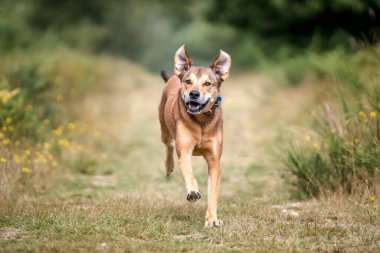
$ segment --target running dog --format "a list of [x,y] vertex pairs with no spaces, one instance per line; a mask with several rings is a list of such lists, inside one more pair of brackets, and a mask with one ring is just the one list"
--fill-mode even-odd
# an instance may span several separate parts
[[159,107],[159,117],[162,141],[166,147],[166,159],[165,164],[167,177],[173,172],[174,165],[173,154],[175,148],[178,158],[180,172],[184,180],[187,192],[187,200],[193,202],[199,200],[201,196],[196,179],[193,174],[191,160],[193,156],[204,156],[208,166],[208,206],[206,214],[205,227],[222,226],[222,221],[217,218],[217,204],[221,173],[220,161],[223,147],[223,118],[222,109],[220,105],[221,101],[219,94],[221,85],[228,77],[231,64],[231,57],[225,52],[221,50],[216,59],[207,67],[199,67],[193,66],[192,61],[186,52],[185,44],[176,51],[174,59],[174,75],[170,76],[167,71],[162,71],[161,75],[166,82]]

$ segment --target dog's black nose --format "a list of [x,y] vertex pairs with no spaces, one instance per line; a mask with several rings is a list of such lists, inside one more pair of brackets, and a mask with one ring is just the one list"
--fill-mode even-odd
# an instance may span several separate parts
[[200,92],[196,90],[193,90],[189,92],[189,95],[191,99],[198,99],[200,96]]

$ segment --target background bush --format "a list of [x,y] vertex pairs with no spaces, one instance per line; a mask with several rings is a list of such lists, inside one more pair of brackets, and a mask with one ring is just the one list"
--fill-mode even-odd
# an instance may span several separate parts
[[[333,192],[356,193],[368,189],[375,189],[379,186],[380,170],[380,120],[379,116],[380,108],[380,77],[379,72],[374,70],[380,67],[379,49],[375,50],[365,50],[356,56],[342,59],[340,54],[333,55],[328,58],[317,60],[313,63],[315,67],[325,74],[327,78],[338,80],[338,85],[333,88],[333,96],[329,98],[329,102],[323,104],[323,110],[315,117],[314,134],[295,137],[299,141],[293,141],[292,145],[286,147],[284,151],[287,155],[285,163],[293,176],[292,184],[296,187],[303,196],[317,196],[329,194]],[[361,72],[362,66],[366,66],[366,71]]]
[[26,189],[30,191],[46,188],[50,181],[44,179],[49,177],[67,164],[69,153],[75,149],[77,155],[82,155],[81,146],[71,141],[74,132],[78,135],[84,131],[82,126],[76,123],[78,109],[76,104],[94,84],[94,80],[102,80],[104,73],[100,70],[95,57],[82,54],[64,47],[55,47],[54,50],[36,48],[22,51],[15,50],[0,59],[0,164],[1,168],[0,175],[0,198],[16,197],[20,189]]

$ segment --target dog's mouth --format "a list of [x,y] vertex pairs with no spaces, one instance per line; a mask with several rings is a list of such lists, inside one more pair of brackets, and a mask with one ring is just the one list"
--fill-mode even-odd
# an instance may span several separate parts
[[198,114],[207,106],[210,101],[210,97],[206,102],[202,104],[196,101],[192,101],[192,100],[186,103],[187,111],[188,113],[193,114]]

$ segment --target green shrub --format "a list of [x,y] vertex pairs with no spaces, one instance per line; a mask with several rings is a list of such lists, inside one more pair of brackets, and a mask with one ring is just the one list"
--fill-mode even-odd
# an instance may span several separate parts
[[380,61],[376,57],[377,51],[366,51],[354,56],[341,58],[340,62],[332,56],[334,64],[318,65],[321,70],[335,65],[335,69],[330,69],[331,73],[327,73],[327,70],[322,71],[326,76],[339,81],[334,97],[331,98],[329,103],[323,104],[323,112],[317,117],[314,125],[315,133],[304,137],[304,141],[300,138],[285,149],[286,156],[285,163],[292,176],[292,183],[304,196],[317,196],[333,192],[339,192],[352,193],[362,190],[363,186],[371,188],[375,187],[380,177],[380,95],[379,74],[375,69],[380,67]]
[[40,142],[49,137],[49,133],[70,118],[75,117],[70,109],[70,101],[76,99],[84,94],[93,81],[102,74],[96,68],[96,61],[90,57],[77,56],[76,52],[71,52],[65,49],[55,49],[55,51],[39,51],[37,50],[27,53],[28,57],[17,54],[11,54],[4,58],[0,62],[0,127],[7,127],[6,121],[12,122],[11,132],[7,130],[2,133],[14,139],[20,139],[24,138],[36,142]]
[[57,114],[62,111],[61,106],[55,101],[53,96],[54,76],[50,71],[46,73],[42,73],[38,62],[30,60],[26,62],[7,61],[3,64],[1,69],[2,79],[0,89],[3,93],[3,98],[7,97],[7,92],[14,93],[12,97],[1,101],[0,106],[1,110],[0,115],[0,121],[3,128],[6,127],[6,120],[11,121],[13,127],[11,131],[7,131],[10,137],[26,137],[30,139],[36,140],[42,137],[38,132],[41,127],[46,127],[46,124],[41,124],[45,119],[49,119],[54,123]]
[[[74,141],[74,137],[82,140],[86,132],[85,127],[76,120],[78,114],[78,101],[85,96],[93,84],[100,81],[104,73],[99,70],[98,58],[56,46],[53,50],[44,47],[12,52],[0,59],[0,192],[0,198],[10,196],[10,192],[25,187],[29,190],[46,188],[44,177],[50,177],[53,171],[69,165],[71,160],[76,159],[75,152],[80,157],[85,149],[83,145]],[[91,171],[91,163],[78,163],[79,170]]]

